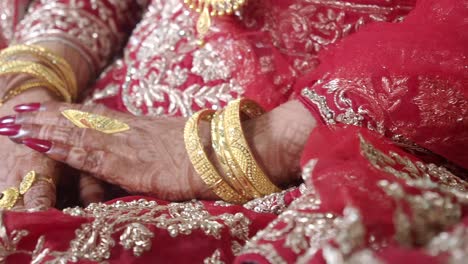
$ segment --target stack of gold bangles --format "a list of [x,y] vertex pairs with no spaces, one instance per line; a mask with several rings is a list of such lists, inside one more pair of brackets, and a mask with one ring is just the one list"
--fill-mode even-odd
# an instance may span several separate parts
[[[245,139],[241,123],[242,117],[253,118],[261,115],[265,112],[260,106],[251,100],[243,99],[239,99],[232,102],[223,110],[217,111],[207,109],[199,111],[190,118],[186,124],[184,132],[184,138],[187,151],[190,159],[196,171],[202,179],[214,193],[226,202],[241,204],[255,198],[261,197],[281,190],[273,184],[257,162]],[[211,121],[211,129],[212,147],[225,177],[220,174],[208,157],[199,135],[198,128],[201,121]]]
[[0,100],[0,105],[14,97],[30,89],[39,87],[46,88],[61,98],[64,102],[71,102],[76,99],[78,90],[75,75],[70,65],[62,57],[58,56],[42,47],[31,45],[14,45],[0,52],[0,76],[16,74],[23,74],[32,77],[21,85],[12,88],[6,92]]
[[34,171],[29,171],[23,178],[19,186],[19,188],[15,187],[11,187],[7,189],[0,193],[0,209],[10,209],[14,207],[19,199],[29,191],[36,182],[40,181],[44,181],[54,186],[55,186],[54,182],[53,182],[52,178],[46,177],[41,177]]

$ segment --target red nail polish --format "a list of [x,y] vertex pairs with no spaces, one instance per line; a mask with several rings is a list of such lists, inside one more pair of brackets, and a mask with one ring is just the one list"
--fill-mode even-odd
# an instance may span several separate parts
[[7,116],[0,118],[0,123],[1,125],[6,124],[14,124],[16,120],[16,116],[10,115],[11,116]]
[[7,124],[3,124],[1,125],[0,126],[0,135],[5,136],[14,136],[18,134],[21,128],[21,125]]
[[42,153],[48,152],[52,147],[52,142],[44,140],[36,139],[33,138],[23,139],[22,143],[32,149]]
[[24,112],[32,112],[36,111],[40,109],[41,105],[40,103],[31,103],[27,104],[24,104],[18,105],[14,107],[14,111],[21,113]]

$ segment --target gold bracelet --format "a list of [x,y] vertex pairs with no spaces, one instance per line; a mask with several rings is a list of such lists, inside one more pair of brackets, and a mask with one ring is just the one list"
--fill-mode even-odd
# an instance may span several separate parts
[[281,191],[278,187],[273,184],[256,161],[254,156],[249,147],[244,135],[241,122],[241,114],[243,113],[250,118],[256,117],[261,115],[265,112],[258,104],[253,101],[245,99],[238,99],[229,103],[229,104],[224,111],[224,118],[223,120],[226,132],[225,135],[228,148],[234,160],[255,188],[260,194],[265,195]]
[[41,88],[45,87],[49,90],[54,91],[55,95],[60,96],[58,97],[62,96],[52,87],[47,87],[50,85],[49,84],[45,82],[35,81],[31,81],[23,84],[7,91],[4,96],[0,99],[0,106],[1,106],[6,102],[16,96],[28,90],[35,88]]
[[71,94],[73,99],[76,99],[77,94],[78,90],[77,85],[76,78],[72,68],[66,60],[50,51],[40,46],[32,45],[15,45],[4,50],[0,52],[0,61],[6,61],[14,57],[24,55],[31,55],[42,63],[46,66],[52,69],[61,79],[65,80],[68,89]]
[[61,79],[53,72],[46,67],[40,64],[36,63],[20,61],[12,61],[0,65],[0,75],[17,74],[25,74],[30,75],[40,80],[49,84],[47,87],[52,87],[61,94],[65,102],[72,102],[71,95],[68,90],[64,87],[65,85]]
[[191,117],[186,124],[184,130],[184,139],[187,152],[190,159],[196,171],[208,187],[220,198],[227,202],[239,204],[245,203],[247,201],[227,184],[219,174],[208,158],[203,145],[199,136],[198,129],[199,124],[202,120],[206,121],[210,121],[215,111],[206,109],[198,112]]
[[221,167],[225,173],[230,184],[236,191],[249,200],[263,196],[255,189],[239,167],[235,161],[232,157],[227,146],[225,135],[223,119],[223,110],[216,112],[213,116],[211,127],[212,142],[212,146],[214,150]]

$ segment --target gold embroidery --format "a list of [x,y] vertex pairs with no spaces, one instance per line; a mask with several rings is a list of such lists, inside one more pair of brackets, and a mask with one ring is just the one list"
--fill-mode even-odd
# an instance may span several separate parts
[[227,227],[231,235],[233,244],[249,239],[249,232],[250,220],[241,213],[232,214],[226,213],[219,215],[212,215],[206,210],[201,202],[173,203],[165,205],[160,205],[154,201],[140,200],[136,201],[126,202],[119,201],[113,204],[92,204],[86,208],[70,208],[63,211],[67,215],[94,219],[90,222],[85,223],[75,231],[76,237],[69,243],[70,247],[65,251],[53,251],[44,247],[45,235],[37,241],[35,252],[20,251],[16,246],[21,238],[29,234],[25,231],[12,231],[15,238],[12,242],[8,242],[5,231],[2,231],[0,222],[0,238],[4,241],[1,245],[9,245],[2,250],[0,245],[0,256],[6,256],[14,254],[29,254],[36,258],[47,258],[53,263],[75,262],[80,260],[97,261],[101,262],[110,258],[112,250],[117,244],[114,238],[114,234],[121,233],[118,242],[122,247],[133,252],[134,256],[140,256],[151,249],[151,241],[155,236],[149,227],[165,230],[173,237],[189,235],[196,230],[202,230],[206,235],[222,240],[221,232]]

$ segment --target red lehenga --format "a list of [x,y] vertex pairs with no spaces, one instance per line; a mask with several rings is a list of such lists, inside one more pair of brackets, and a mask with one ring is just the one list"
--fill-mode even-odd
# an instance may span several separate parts
[[[198,47],[193,24],[196,18],[179,0],[153,1],[69,0],[43,1],[35,2],[16,30],[16,38],[30,42],[36,39],[58,39],[76,47],[96,70],[102,68],[119,48],[115,43],[122,43],[142,10],[146,10],[130,37],[123,56],[117,59],[102,73],[85,103],[98,103],[137,115],[188,115],[203,107],[221,107],[231,99],[242,95],[255,99],[269,109],[291,99],[300,99],[323,125],[313,131],[302,156],[304,183],[300,186],[237,206],[221,202],[197,201],[170,203],[146,197],[128,197],[104,204],[34,213],[3,211],[0,218],[0,256],[10,262],[57,263],[75,262],[154,263],[463,263],[468,255],[468,183],[453,174],[464,175],[468,166],[468,6],[465,0],[419,0],[415,8],[413,1],[394,1],[272,0],[252,1],[239,17],[217,19],[204,47]],[[2,16],[2,27],[15,24],[5,24]]]

